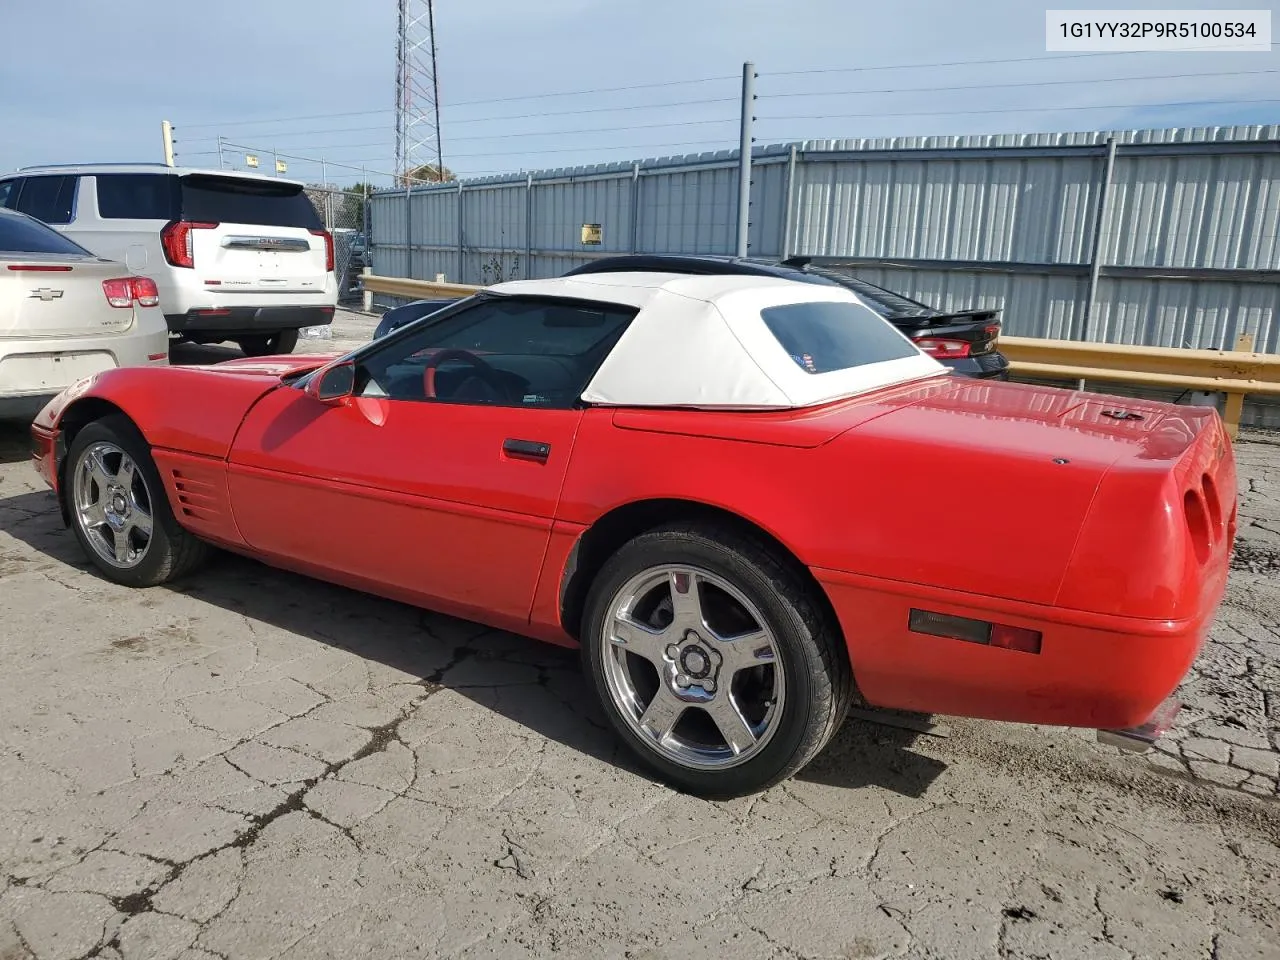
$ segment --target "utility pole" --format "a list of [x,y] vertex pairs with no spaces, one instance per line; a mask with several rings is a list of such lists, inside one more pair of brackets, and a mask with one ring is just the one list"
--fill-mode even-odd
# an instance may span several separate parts
[[169,167],[175,167],[175,160],[173,140],[173,128],[170,121],[164,120],[162,123],[162,138],[165,164]]
[[220,170],[225,168],[223,142],[223,138],[220,134],[217,139],[218,146],[219,168]]
[[756,77],[754,62],[745,62],[743,71],[741,111],[738,217],[736,237],[736,256],[747,257],[750,217],[750,202],[752,151],[752,125],[754,118],[754,81]]

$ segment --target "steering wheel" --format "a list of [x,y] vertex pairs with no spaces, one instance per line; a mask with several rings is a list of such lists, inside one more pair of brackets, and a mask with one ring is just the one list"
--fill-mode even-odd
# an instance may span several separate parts
[[438,366],[442,363],[449,360],[458,360],[466,362],[475,368],[481,377],[493,372],[493,367],[480,357],[473,353],[464,349],[456,348],[448,348],[438,352],[428,360],[424,368],[424,394],[427,399],[436,399],[436,375]]

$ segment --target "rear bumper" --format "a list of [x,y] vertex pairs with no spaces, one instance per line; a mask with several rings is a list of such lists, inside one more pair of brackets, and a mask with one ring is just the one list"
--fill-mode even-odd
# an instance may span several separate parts
[[119,367],[163,365],[168,363],[169,334],[157,324],[147,324],[152,329],[106,336],[58,339],[0,340],[0,419],[31,420],[52,397],[82,378],[92,374]]
[[327,325],[333,321],[335,308],[332,304],[311,306],[258,306],[195,309],[182,314],[166,314],[169,331],[179,334],[217,334],[225,338],[241,335],[264,335],[280,331]]
[[[858,690],[873,706],[1011,722],[1116,730],[1134,729],[1147,723],[1186,676],[1207,634],[1211,613],[1191,621],[1156,621],[1097,614],[980,596],[820,569],[812,570],[833,603],[846,639]],[[908,616],[912,608],[1037,630],[1043,634],[1041,650],[1035,654],[909,631]]]

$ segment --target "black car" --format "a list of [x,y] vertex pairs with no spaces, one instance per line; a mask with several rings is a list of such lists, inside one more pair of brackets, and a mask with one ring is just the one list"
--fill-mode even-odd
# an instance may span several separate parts
[[373,339],[378,339],[411,322],[433,313],[457,301],[453,299],[429,299],[412,302],[392,309],[382,315],[373,335]]
[[707,275],[726,274],[769,276],[811,283],[834,284],[850,289],[867,306],[892,323],[923,350],[958,373],[977,378],[1009,379],[1008,361],[996,348],[1001,328],[1000,309],[978,309],[950,312],[942,311],[870,283],[830,269],[814,266],[807,256],[778,260],[708,255],[620,255],[602,258],[567,272],[565,276],[600,273],[637,271]]

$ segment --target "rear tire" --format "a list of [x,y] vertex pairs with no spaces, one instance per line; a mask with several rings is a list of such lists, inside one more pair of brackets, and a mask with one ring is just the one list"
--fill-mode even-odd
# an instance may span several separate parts
[[681,791],[712,798],[728,798],[758,792],[794,775],[824,747],[845,717],[853,696],[853,681],[844,641],[829,609],[797,570],[764,543],[718,524],[675,524],[649,531],[628,542],[605,563],[589,590],[584,615],[581,652],[584,668],[613,730],[658,778]]
[[280,354],[290,354],[295,349],[299,338],[299,330],[289,330],[279,331],[271,335],[246,336],[235,340],[246,356],[253,357]]
[[180,526],[173,513],[146,440],[127,417],[117,414],[92,422],[77,433],[68,452],[64,486],[72,530],[92,564],[107,579],[128,587],[151,587],[174,580],[194,570],[212,552],[210,547]]

